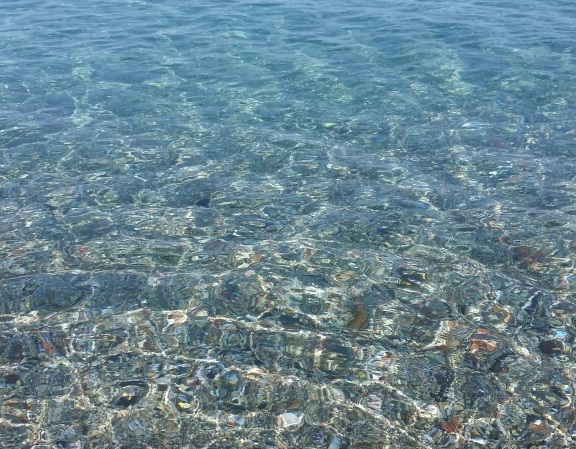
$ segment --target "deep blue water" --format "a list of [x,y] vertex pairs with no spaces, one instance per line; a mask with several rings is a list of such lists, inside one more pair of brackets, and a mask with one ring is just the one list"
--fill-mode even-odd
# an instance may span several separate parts
[[576,290],[573,273],[576,246],[576,2],[570,0],[484,1],[463,0],[327,1],[35,1],[11,0],[0,4],[0,394],[0,448],[292,448],[573,447],[576,434],[574,406]]

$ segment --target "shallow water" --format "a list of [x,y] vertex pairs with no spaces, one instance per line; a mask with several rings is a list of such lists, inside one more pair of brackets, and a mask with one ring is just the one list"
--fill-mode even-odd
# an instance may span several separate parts
[[576,7],[572,1],[530,0],[522,3],[462,0],[357,2],[163,1],[37,2],[17,0],[0,4],[0,438],[0,448],[435,448],[569,448],[576,444],[575,385],[576,288],[573,268],[576,251],[576,61]]

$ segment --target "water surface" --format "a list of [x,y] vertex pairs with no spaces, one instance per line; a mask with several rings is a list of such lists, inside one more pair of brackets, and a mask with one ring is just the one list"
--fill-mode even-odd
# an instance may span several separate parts
[[576,248],[576,107],[576,5],[568,0],[488,1],[223,1],[215,2],[106,0],[95,2],[13,0],[0,5],[0,393],[0,446],[10,448],[434,448],[572,447],[576,435],[574,407],[576,288],[572,274]]

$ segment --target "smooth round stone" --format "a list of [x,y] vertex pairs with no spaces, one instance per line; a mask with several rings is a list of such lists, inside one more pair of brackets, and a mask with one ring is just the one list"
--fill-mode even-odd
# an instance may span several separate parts
[[302,420],[302,416],[300,416],[294,413],[293,413],[288,412],[281,415],[280,416],[280,425],[283,427],[289,427],[296,426],[300,424]]

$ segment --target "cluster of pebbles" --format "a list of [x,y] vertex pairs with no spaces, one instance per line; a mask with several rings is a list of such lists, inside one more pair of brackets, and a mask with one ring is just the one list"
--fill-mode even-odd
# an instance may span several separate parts
[[[547,176],[535,177],[523,167],[482,167],[490,161],[477,161],[474,183],[468,173],[460,188],[451,190],[409,176],[410,167],[374,165],[370,174],[343,153],[306,159],[290,162],[274,177],[255,178],[250,171],[222,182],[219,164],[190,165],[158,174],[154,183],[142,176],[98,171],[76,176],[76,185],[63,185],[71,173],[32,176],[4,187],[1,251],[3,256],[0,286],[0,440],[5,447],[54,448],[399,448],[459,447],[464,448],[570,448],[576,439],[576,415],[574,405],[576,290],[573,280],[576,223],[571,184],[559,184],[545,196],[555,203],[538,205],[535,191],[546,192]],[[452,149],[456,158],[464,156],[461,148]]]

